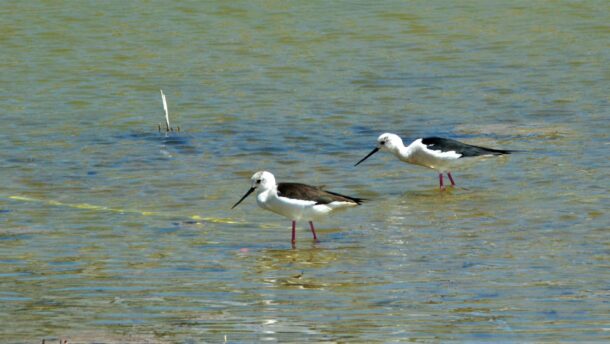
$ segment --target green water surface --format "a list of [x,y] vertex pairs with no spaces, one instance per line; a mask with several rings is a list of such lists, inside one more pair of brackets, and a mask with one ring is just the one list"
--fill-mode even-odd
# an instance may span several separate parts
[[[183,1],[4,1],[0,7],[0,269],[0,343],[37,343],[67,338],[72,343],[425,342],[610,342],[609,138],[610,8],[608,1]],[[321,241],[313,244],[306,223],[299,223],[296,250],[290,247],[290,221],[258,208],[252,196],[234,210],[229,209],[250,186],[249,175],[262,168],[273,172],[278,180],[324,185],[330,190],[369,199],[368,203],[316,224]],[[458,187],[439,193],[435,171],[402,163],[381,152],[357,167],[352,166],[373,148],[377,135],[394,131],[406,140],[435,135],[521,152],[453,172]],[[165,135],[156,131],[163,118],[159,88],[167,95],[172,121],[182,132]]]

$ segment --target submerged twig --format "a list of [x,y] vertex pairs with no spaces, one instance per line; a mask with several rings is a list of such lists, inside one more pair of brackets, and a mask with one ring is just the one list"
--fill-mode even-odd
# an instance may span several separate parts
[[[63,342],[61,338],[59,338],[59,344],[68,344],[68,340],[66,339],[63,340]],[[41,344],[46,344],[46,341],[43,337]]]

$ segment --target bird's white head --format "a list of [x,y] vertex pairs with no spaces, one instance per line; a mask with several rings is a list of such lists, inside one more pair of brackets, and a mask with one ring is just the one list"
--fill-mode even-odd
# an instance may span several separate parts
[[356,167],[358,165],[380,150],[384,150],[389,151],[396,155],[399,153],[401,148],[404,147],[402,140],[398,135],[389,133],[384,133],[378,137],[376,147],[367,155],[355,164]]
[[276,182],[274,176],[270,172],[264,171],[258,171],[252,175],[251,180],[251,187],[246,193],[238,202],[234,204],[232,208],[234,208],[242,202],[246,198],[255,191],[258,193],[269,190],[276,187]]
[[252,188],[255,188],[259,192],[271,189],[276,186],[275,178],[273,174],[267,171],[259,171],[254,173],[251,178]]
[[390,133],[384,133],[379,136],[377,140],[378,145],[378,149],[390,151],[392,152],[397,150],[404,146],[402,139],[398,135]]

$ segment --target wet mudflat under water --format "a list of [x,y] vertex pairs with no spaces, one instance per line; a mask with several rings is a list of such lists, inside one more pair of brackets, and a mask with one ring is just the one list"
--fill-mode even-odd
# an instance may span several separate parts
[[[0,153],[0,343],[39,343],[42,339],[94,343],[305,342],[606,342],[610,340],[608,150],[610,9],[606,1],[514,3],[481,0],[460,5],[442,2],[324,3],[292,3],[266,1],[254,3],[158,3],[154,2],[54,3],[13,2],[0,8],[0,100],[3,148]],[[318,223],[320,243],[313,243],[306,223],[299,223],[296,250],[290,247],[290,221],[259,209],[252,197],[234,210],[229,209],[249,187],[249,175],[262,168],[273,172],[278,180],[327,185],[330,190],[370,199],[366,204]],[[439,193],[435,171],[403,164],[381,152],[357,167],[352,165],[370,151],[382,132],[396,132],[407,141],[422,136],[446,136],[470,143],[522,151],[453,172],[458,187]],[[167,95],[171,116],[181,133],[157,134],[163,114],[159,94],[161,87]]]

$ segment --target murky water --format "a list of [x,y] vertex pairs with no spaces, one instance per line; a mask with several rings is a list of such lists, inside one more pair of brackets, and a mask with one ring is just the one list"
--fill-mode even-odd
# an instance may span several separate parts
[[[0,343],[29,343],[66,338],[73,342],[139,343],[198,342],[448,342],[606,342],[610,340],[610,253],[608,199],[610,7],[606,1],[503,2],[477,1],[461,5],[443,2],[319,2],[193,3],[115,2],[9,2],[0,7],[0,100],[3,148],[0,152]],[[249,176],[258,169],[271,170],[279,180],[323,184],[336,191],[370,199],[368,203],[317,224],[321,242],[312,244],[306,223],[299,224],[297,249],[290,248],[290,222],[258,208],[252,198],[231,212],[230,207],[249,188]],[[459,188],[439,193],[434,171],[402,164],[387,154],[378,154],[356,168],[352,165],[371,149],[378,135],[388,130],[411,140],[421,135],[438,135],[522,152],[453,172]],[[167,94],[173,122],[182,132],[165,137],[156,130],[163,117],[159,91]]]

